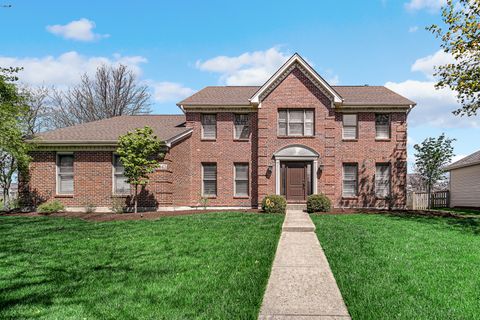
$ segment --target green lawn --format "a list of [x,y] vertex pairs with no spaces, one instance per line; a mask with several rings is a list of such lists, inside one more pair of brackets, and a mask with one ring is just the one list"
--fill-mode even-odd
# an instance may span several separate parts
[[438,208],[434,210],[438,210],[450,212],[459,215],[476,215],[480,216],[480,210],[471,209],[459,208]]
[[470,218],[437,218],[372,214],[355,215],[334,215],[312,216],[317,228],[317,233],[339,286],[353,319],[480,319],[480,219]]
[[0,217],[0,319],[9,319],[200,319],[256,319],[267,282],[281,229],[282,215],[231,213],[167,217],[151,221],[125,221],[98,223],[88,222],[76,219],[16,217]]

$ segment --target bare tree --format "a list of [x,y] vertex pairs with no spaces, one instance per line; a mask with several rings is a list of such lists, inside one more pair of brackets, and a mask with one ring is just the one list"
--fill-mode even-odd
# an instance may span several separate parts
[[94,77],[90,77],[85,73],[81,78],[81,82],[65,91],[53,89],[51,96],[50,120],[52,128],[59,128],[102,119],[123,115],[145,114],[150,112],[149,104],[150,96],[147,86],[139,84],[134,73],[124,65],[112,66],[103,65],[98,67]]
[[22,86],[20,92],[28,108],[22,116],[23,117],[22,121],[26,137],[31,138],[37,133],[44,131],[49,128],[48,103],[49,89],[44,86],[33,88],[34,87]]

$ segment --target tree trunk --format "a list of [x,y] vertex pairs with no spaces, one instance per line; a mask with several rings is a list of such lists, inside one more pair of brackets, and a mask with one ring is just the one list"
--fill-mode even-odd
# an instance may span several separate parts
[[138,186],[139,185],[135,184],[135,188],[134,203],[134,213],[137,214],[137,210],[138,194]]
[[8,210],[9,204],[9,192],[8,188],[4,188],[3,191],[3,208],[4,210]]
[[431,209],[431,186],[429,183],[427,186],[427,209]]

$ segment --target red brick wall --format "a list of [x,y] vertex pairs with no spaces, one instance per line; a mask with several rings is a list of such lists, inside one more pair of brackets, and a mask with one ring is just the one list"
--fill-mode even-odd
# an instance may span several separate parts
[[[359,113],[358,122],[358,128],[359,136],[357,141],[342,141],[342,115],[332,110],[330,101],[313,83],[309,81],[301,71],[294,69],[262,102],[261,107],[258,112],[258,132],[259,150],[258,154],[259,162],[258,170],[259,200],[267,194],[275,193],[275,171],[270,177],[266,176],[267,168],[270,164],[275,168],[273,154],[280,149],[291,144],[301,144],[312,148],[320,154],[319,162],[324,164],[324,168],[318,177],[318,192],[324,193],[332,199],[335,206],[383,206],[383,200],[377,200],[374,193],[375,162],[391,162],[392,168],[392,191],[398,197],[396,205],[404,205],[406,200],[405,190],[406,178],[406,115],[402,113],[392,114],[391,133],[391,140],[383,142],[375,141],[375,113]],[[276,128],[278,108],[315,108],[315,137],[278,137]],[[344,162],[358,162],[359,174],[359,196],[354,199],[342,199],[342,166]]]

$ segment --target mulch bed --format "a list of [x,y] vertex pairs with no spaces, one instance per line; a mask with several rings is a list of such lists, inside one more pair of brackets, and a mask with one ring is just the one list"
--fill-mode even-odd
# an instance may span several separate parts
[[[96,212],[92,213],[78,212],[62,212],[49,214],[48,217],[52,217],[77,218],[88,221],[99,222],[113,221],[134,220],[154,220],[162,217],[198,214],[203,214],[217,212],[233,212],[258,213],[261,211],[254,209],[250,209],[248,210],[195,210],[155,212],[129,213],[123,213],[119,214],[113,213],[104,213]],[[12,216],[35,217],[47,216],[36,212],[31,212],[27,213],[10,213],[0,214],[0,216]]]

